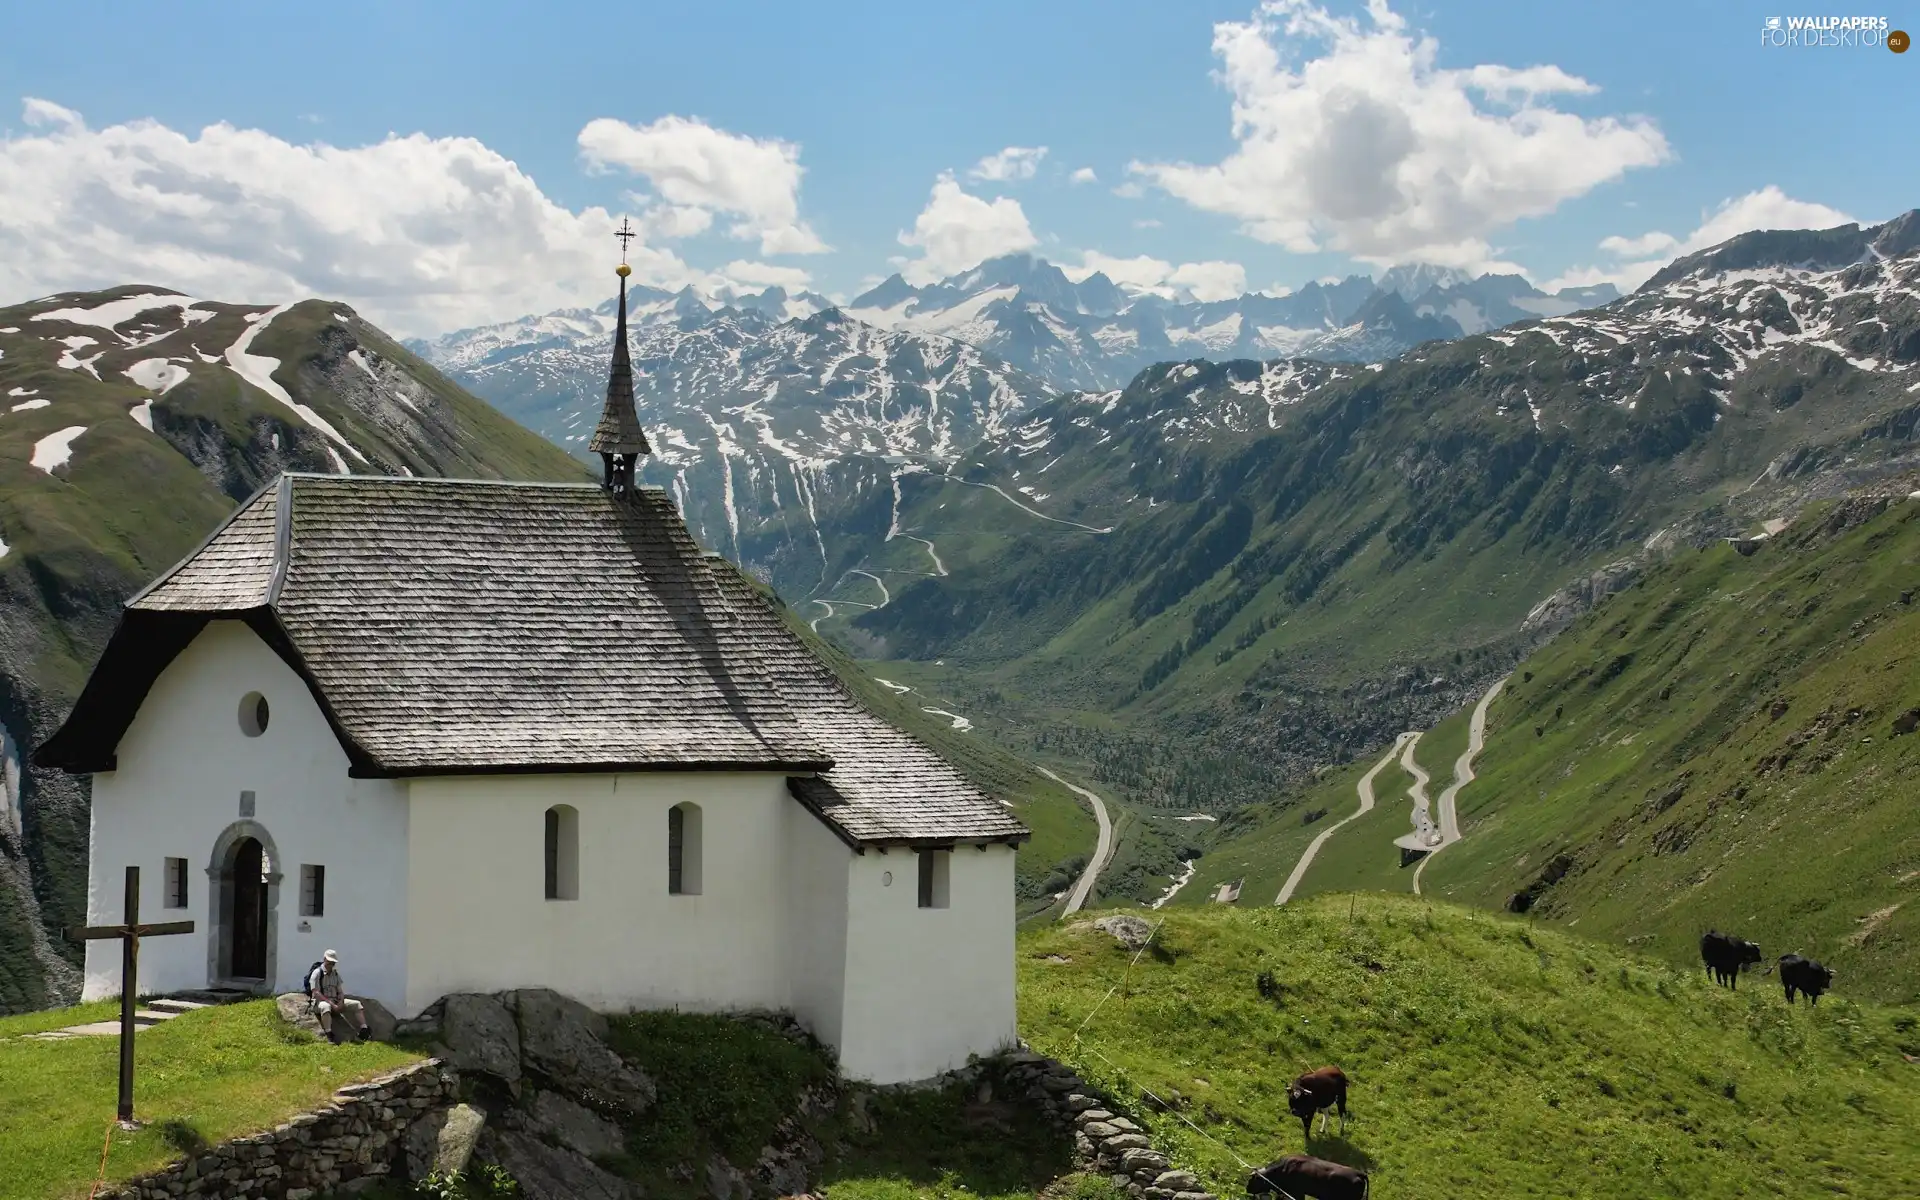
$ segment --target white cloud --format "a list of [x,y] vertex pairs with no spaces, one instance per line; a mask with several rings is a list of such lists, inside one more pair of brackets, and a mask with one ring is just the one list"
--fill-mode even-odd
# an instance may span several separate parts
[[700,235],[712,226],[713,213],[702,207],[659,204],[646,207],[642,215],[642,224],[645,232],[664,239],[679,239]]
[[1154,218],[1141,218],[1133,221],[1132,226],[1137,229],[1152,229],[1162,227],[1162,222]]
[[1069,181],[1073,184],[1094,183],[1098,181],[1097,174],[1091,166],[1076,169],[1069,175]]
[[1552,66],[1439,68],[1437,43],[1412,34],[1384,0],[1369,0],[1366,20],[1333,16],[1309,0],[1267,0],[1250,21],[1216,24],[1213,45],[1230,92],[1237,149],[1217,165],[1132,162],[1128,170],[1197,208],[1236,217],[1248,235],[1302,253],[1334,249],[1378,265],[1414,260],[1481,270],[1493,264],[1488,237],[1519,219],[1540,216],[1633,168],[1655,165],[1672,157],[1665,138],[1649,120],[1637,117],[1585,118],[1551,107],[1553,95],[1591,95],[1596,86]]
[[1136,199],[1145,195],[1145,188],[1136,181],[1127,181],[1112,189],[1112,194],[1118,197],[1126,199]]
[[1246,292],[1246,271],[1240,264],[1221,261],[1210,261],[1175,264],[1147,256],[1120,258],[1093,251],[1086,251],[1079,267],[1062,267],[1063,272],[1076,283],[1100,271],[1123,289],[1134,294],[1151,294],[1165,299],[1209,301],[1233,298]]
[[734,293],[762,291],[772,285],[792,291],[808,289],[812,282],[811,274],[802,268],[741,260],[728,263],[716,272]]
[[1702,212],[1701,224],[1683,238],[1659,230],[1632,237],[1614,235],[1601,240],[1599,249],[1617,260],[1610,264],[1575,267],[1543,286],[1548,290],[1610,282],[1626,292],[1636,288],[1674,259],[1714,246],[1740,234],[1757,230],[1792,229],[1824,229],[1855,222],[1854,218],[1825,205],[1792,199],[1773,184],[1724,202],[1710,212]]
[[964,191],[950,173],[938,177],[927,205],[917,217],[913,229],[898,235],[900,244],[921,250],[921,257],[902,262],[902,273],[909,283],[923,285],[974,266],[991,257],[1032,249],[1038,242],[1019,203],[1003,196],[989,202]]
[[27,97],[23,104],[23,121],[27,126],[37,128],[60,128],[72,131],[84,130],[85,126],[81,115],[56,103],[39,98]]
[[[318,295],[347,302],[398,335],[420,334],[601,300],[612,293],[616,218],[600,207],[574,212],[553,202],[512,162],[473,138],[396,136],[368,146],[295,145],[264,132],[217,123],[189,136],[148,120],[89,130],[77,114],[45,101],[29,100],[24,112],[33,132],[0,140],[0,295],[17,298],[139,280],[231,302],[271,303]],[[671,252],[642,242],[628,252],[638,281],[676,288],[706,278]]]
[[803,173],[796,144],[776,139],[758,139],[717,129],[700,120],[670,115],[640,127],[610,117],[590,121],[577,136],[583,160],[596,169],[622,168],[646,179],[665,205],[725,214],[737,218],[727,231],[734,238],[759,240],[761,254],[802,254],[826,252],[829,248],[799,216],[799,189]]
[[1048,153],[1047,146],[1031,147],[1008,146],[997,153],[983,158],[969,171],[969,176],[977,180],[995,182],[1008,182],[1030,180],[1036,175],[1040,163]]

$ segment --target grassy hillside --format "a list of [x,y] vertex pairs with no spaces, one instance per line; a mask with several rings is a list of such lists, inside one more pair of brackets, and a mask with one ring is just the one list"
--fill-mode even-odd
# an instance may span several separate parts
[[1443,896],[1496,907],[1543,878],[1543,868],[1563,854],[1564,876],[1536,890],[1535,913],[1690,963],[1700,931],[1715,925],[1758,941],[1769,956],[1802,951],[1834,967],[1842,994],[1920,1000],[1920,732],[1908,732],[1920,718],[1920,502],[1858,500],[1811,511],[1746,557],[1727,544],[1681,554],[1612,599],[1524,664],[1492,709],[1479,781],[1461,795],[1463,841],[1433,862],[1422,883]]
[[[297,1112],[319,1106],[339,1087],[420,1057],[394,1047],[372,1043],[332,1047],[301,1035],[289,1037],[272,1001],[259,1001],[189,1013],[138,1034],[134,1110],[146,1126],[133,1133],[114,1130],[105,1166],[107,1180],[122,1179],[158,1168],[199,1146],[267,1128]],[[0,1186],[0,1200],[70,1200],[87,1195],[101,1165],[103,1135],[116,1109],[118,1040],[110,1036],[47,1042],[26,1039],[20,1035],[110,1017],[118,1005],[99,1004],[0,1019]]]
[[1404,1200],[1454,1200],[1458,1197],[1716,1197],[1920,1195],[1920,1065],[1920,1021],[1914,1012],[1837,999],[1792,1010],[1769,988],[1714,989],[1697,972],[1522,920],[1408,898],[1326,896],[1275,909],[1173,909],[1138,962],[1112,938],[1079,921],[1025,931],[1020,937],[1021,1027],[1030,1041],[1129,1098],[1151,1089],[1203,1132],[1198,1134],[1169,1113],[1145,1112],[1154,1142],[1224,1195],[1237,1195],[1247,1173],[1234,1156],[1261,1163],[1302,1148],[1299,1123],[1286,1113],[1285,1086],[1298,1071],[1332,1063],[1349,1073],[1355,1119],[1346,1135],[1314,1138],[1314,1153],[1371,1170],[1374,1196]]

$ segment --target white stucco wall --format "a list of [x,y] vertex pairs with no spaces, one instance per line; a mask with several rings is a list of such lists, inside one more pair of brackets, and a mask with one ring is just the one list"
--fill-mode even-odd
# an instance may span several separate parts
[[[195,920],[197,931],[142,942],[138,990],[156,992],[209,986],[209,944],[218,934],[218,886],[208,873],[216,841],[239,817],[241,791],[255,792],[255,821],[270,837],[279,876],[273,962],[275,991],[298,990],[304,969],[327,948],[338,949],[349,989],[394,1006],[403,995],[407,810],[401,784],[350,780],[346,757],[303,681],[240,621],[213,622],[163,671],[119,745],[116,771],[95,775],[92,792],[89,923],[121,922],[125,866],[140,865],[142,921]],[[88,944],[84,996],[90,999],[119,994],[120,948],[117,941]],[[327,866],[325,916],[301,918],[299,866],[310,863]],[[189,906],[185,911],[163,908],[166,857],[188,859]],[[237,718],[242,697],[257,690],[268,698],[270,719],[261,737],[245,737]]]
[[[408,987],[404,1013],[412,1014],[447,993],[545,985],[607,1012],[676,1006],[701,1011],[786,1008],[789,1001],[786,943],[789,900],[788,809],[797,807],[779,774],[700,773],[422,778],[410,784]],[[579,812],[578,899],[544,899],[544,812],[551,804],[569,804]],[[702,895],[669,895],[667,881],[667,809],[687,800],[702,806]]]
[[912,852],[871,850],[851,862],[841,1069],[847,1077],[883,1083],[920,1081],[964,1064],[969,1054],[988,1054],[1015,1041],[1014,976],[1014,850],[996,845],[983,850],[964,846],[951,852],[949,908],[917,907],[917,860]]
[[823,1042],[836,1047],[841,1043],[845,986],[848,902],[851,868],[856,857],[850,848],[807,809],[796,802],[787,804],[787,841],[790,853],[787,946],[790,1010]]

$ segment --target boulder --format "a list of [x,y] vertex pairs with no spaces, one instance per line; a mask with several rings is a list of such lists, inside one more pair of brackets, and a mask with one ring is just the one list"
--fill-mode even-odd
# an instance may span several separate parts
[[[280,1017],[294,1027],[316,1039],[323,1038],[317,1015],[313,1012],[306,993],[290,993],[276,996],[276,1004]],[[396,1021],[392,1013],[379,1001],[365,997],[353,997],[362,1003],[371,1040],[387,1042],[393,1039]],[[332,1040],[342,1042],[355,1033],[351,1020],[343,1018],[335,1024]]]
[[543,1075],[562,1088],[583,1097],[638,1115],[654,1103],[655,1089],[650,1077],[626,1064],[603,1040],[607,1034],[607,1020],[584,1006],[547,989],[525,989],[511,994],[518,1014],[522,1065]]
[[290,1025],[316,1039],[322,1036],[316,1015],[311,1011],[307,996],[303,993],[289,993],[277,995],[276,1001],[279,1017]]
[[590,1158],[599,1158],[621,1153],[625,1147],[625,1135],[620,1128],[580,1105],[553,1092],[542,1091],[535,1094],[530,1115],[531,1126],[551,1141]]
[[486,1115],[480,1110],[464,1103],[448,1109],[431,1110],[409,1126],[403,1138],[403,1146],[407,1181],[420,1183],[433,1173],[450,1176],[464,1171],[485,1126]]
[[751,1185],[745,1174],[730,1164],[724,1157],[715,1154],[708,1162],[706,1173],[708,1193],[712,1200],[750,1200],[752,1193]]
[[529,1133],[505,1132],[492,1139],[490,1156],[513,1177],[526,1200],[638,1200],[640,1189],[598,1167],[572,1151],[548,1145]]
[[1112,936],[1130,950],[1137,950],[1144,946],[1153,929],[1145,919],[1130,915],[1115,915],[1102,918],[1094,922],[1094,928]]
[[1137,1177],[1144,1175],[1149,1180],[1155,1179],[1170,1166],[1169,1161],[1165,1155],[1154,1150],[1143,1148],[1125,1149],[1119,1160],[1122,1169]]
[[1199,1180],[1192,1172],[1184,1170],[1168,1170],[1160,1174],[1154,1181],[1154,1186],[1174,1192],[1198,1192],[1203,1190]]
[[521,1044],[514,1020],[502,1003],[492,995],[456,994],[445,997],[441,1026],[441,1039],[448,1048],[446,1061],[459,1070],[487,1074],[511,1086],[516,1085],[521,1077]]

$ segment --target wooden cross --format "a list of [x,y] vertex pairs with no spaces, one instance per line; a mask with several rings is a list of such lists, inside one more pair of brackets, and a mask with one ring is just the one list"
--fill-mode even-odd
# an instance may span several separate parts
[[191,920],[141,925],[139,921],[139,866],[127,866],[126,871],[124,901],[124,923],[116,926],[91,926],[67,930],[67,939],[75,941],[120,939],[122,943],[122,974],[118,1117],[123,1126],[133,1127],[133,1075],[138,946],[141,937],[192,933],[196,925]]

